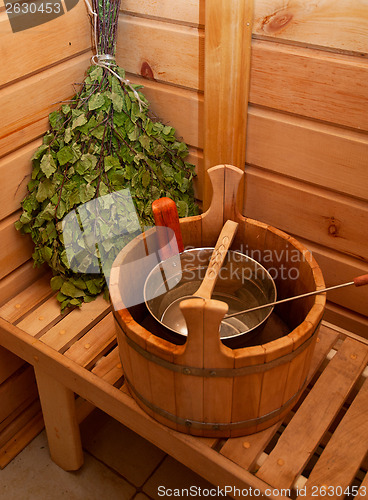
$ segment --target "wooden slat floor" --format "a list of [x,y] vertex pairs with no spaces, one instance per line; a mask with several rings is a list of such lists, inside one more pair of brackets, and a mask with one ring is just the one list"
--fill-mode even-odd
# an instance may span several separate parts
[[[173,431],[154,421],[139,408],[124,385],[124,376],[116,342],[113,317],[109,303],[100,298],[82,307],[61,315],[55,297],[49,290],[48,276],[44,276],[0,308],[0,344],[32,364],[40,366],[70,389],[77,393],[76,410],[78,421],[83,420],[96,406],[159,447],[212,483],[224,488],[258,489],[269,498],[295,498],[303,487],[303,499],[326,495],[332,498],[344,498],[346,492],[352,493],[349,498],[363,498],[367,482],[368,452],[368,384],[367,380],[368,342],[326,323],[322,323],[309,375],[310,382],[301,399],[282,423],[253,435],[223,440],[196,438]],[[229,496],[236,496],[233,491],[228,491]]]

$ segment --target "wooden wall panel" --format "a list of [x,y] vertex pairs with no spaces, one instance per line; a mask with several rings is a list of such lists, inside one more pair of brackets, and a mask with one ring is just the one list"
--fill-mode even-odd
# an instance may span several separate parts
[[[260,37],[266,37],[291,43],[308,44],[314,46],[321,46],[330,50],[348,51],[367,54],[368,50],[368,3],[364,0],[346,0],[338,2],[334,0],[317,0],[313,2],[302,0],[255,0],[254,4],[255,12],[254,16],[253,35]],[[138,3],[134,0],[124,0],[122,7],[123,11],[129,14],[152,18],[160,18],[169,22],[186,23],[195,26],[204,25],[205,0],[190,0],[182,1],[162,0],[153,2],[152,0],[142,0]]]
[[0,279],[7,275],[27,261],[30,257],[33,251],[34,246],[30,237],[22,235],[14,228],[14,224],[20,215],[20,212],[16,212],[6,219],[0,222],[0,239],[1,243],[0,250]]
[[324,316],[324,320],[334,325],[337,325],[341,328],[364,338],[368,339],[368,320],[366,316],[355,313],[350,310],[332,303],[327,302]]
[[44,266],[35,269],[33,260],[29,260],[26,262],[4,278],[0,280],[0,306],[2,305],[18,293],[22,291],[45,273],[49,269]]
[[27,192],[27,184],[30,179],[31,173],[31,158],[34,152],[41,143],[41,139],[33,142],[0,160],[0,175],[3,181],[0,185],[0,197],[1,201],[0,210],[0,220],[1,220],[20,208],[20,204]]
[[[251,103],[249,110],[246,161],[255,167],[248,168],[245,214],[275,225],[301,238],[308,238],[315,247],[327,280],[332,284],[366,271],[367,244],[360,232],[367,226],[368,174],[367,164],[368,150],[368,115],[364,111],[368,90],[367,59],[337,52],[359,52],[366,35],[362,30],[359,34],[359,9],[350,12],[350,17],[341,17],[341,4],[335,8],[332,2],[314,2],[309,11],[301,2],[289,3],[296,11],[285,27],[269,32],[280,20],[280,15],[268,20],[268,34],[260,33],[257,22],[253,29],[257,36],[268,40],[253,40],[252,48]],[[203,24],[199,12],[190,5],[179,5],[176,13],[169,13],[169,3],[142,1],[138,7],[131,1],[121,17],[120,37],[131,48],[118,61],[132,73],[129,78],[146,86],[144,90],[155,112],[178,129],[179,135],[194,148],[203,148],[203,99],[200,68],[191,64],[176,64],[174,74],[162,63],[158,40],[164,40],[174,54],[183,44],[185,60],[192,51],[202,64],[202,30],[190,31],[176,23],[198,26]],[[357,296],[357,290],[332,293],[331,305],[366,318],[366,292]],[[281,10],[276,1],[255,0],[256,20]],[[327,37],[327,19],[333,18],[337,26],[346,26],[345,30],[330,29],[332,35]],[[315,32],[310,30],[311,18],[318,19]],[[200,161],[197,168],[200,180],[203,173]],[[146,36],[146,44],[142,50],[139,41]],[[325,45],[327,50],[317,50],[312,47]],[[178,90],[179,85],[193,90]],[[306,24],[299,20],[305,15]],[[354,320],[353,327],[361,324]]]
[[[368,273],[368,263],[355,259],[351,258],[336,251],[323,247],[317,243],[298,237],[298,240],[304,244],[312,253],[322,270],[325,281],[327,287],[342,283],[349,282],[355,277]],[[356,287],[352,286],[344,289],[328,292],[328,299],[330,302],[365,316],[368,316],[367,312],[368,296],[368,287]]]
[[23,146],[38,138],[41,138],[46,131],[47,131],[49,126],[48,115],[47,115],[40,119],[30,123],[19,129],[5,136],[0,138],[0,158],[12,152],[16,151]]
[[131,82],[145,86],[142,91],[150,103],[150,109],[163,122],[172,126],[176,129],[178,138],[182,139],[189,145],[195,147],[203,148],[203,93],[195,91],[144,79],[135,75],[129,74],[128,77]]
[[196,169],[196,176],[194,179],[194,190],[195,196],[198,201],[203,200],[204,175],[204,167],[203,150],[193,148],[189,148],[189,154],[187,160],[191,163],[195,165]]
[[249,111],[248,122],[248,136],[246,161],[251,164],[310,183],[367,200],[368,196],[368,170],[367,166],[368,148],[368,135],[357,131],[348,130],[298,117],[288,115],[261,108],[251,107]]
[[304,0],[290,0],[286,2],[282,0],[255,0],[255,12],[253,33],[262,36],[272,37],[290,42],[296,42],[322,46],[327,48],[351,51],[367,54],[368,50],[368,3],[364,0],[314,0],[313,2]]
[[74,94],[73,83],[82,81],[89,64],[91,52],[78,56],[70,60],[25,79],[17,82],[0,90],[0,101],[2,104],[2,122],[1,135],[5,136],[22,128],[27,125],[40,119],[46,116],[52,111],[60,107],[60,101],[70,98]]
[[84,2],[80,1],[71,11],[49,22],[36,27],[15,33],[13,33],[7,16],[5,12],[0,14],[0,35],[1,39],[0,56],[2,67],[7,69],[0,73],[0,86],[49,66],[62,60],[70,58],[82,52],[89,50],[91,45],[91,29]]
[[[364,200],[368,199],[368,170],[367,166],[368,148],[368,136],[356,131],[348,130],[298,117],[288,115],[266,109],[250,106],[248,116],[248,132],[246,156],[247,163],[259,166],[270,171],[353,196]],[[203,94],[148,80],[129,74],[130,81],[144,86],[143,91],[149,100],[153,111],[165,122],[173,125],[178,130],[178,136],[193,147],[203,148]],[[337,167],[340,175],[335,175]]]
[[13,34],[5,12],[0,12],[0,34],[1,38],[0,53],[3,69],[0,76],[1,125],[0,130],[0,170],[3,180],[0,190],[0,236],[1,240],[0,261],[0,302],[4,301],[45,271],[33,268],[33,263],[29,260],[33,250],[33,245],[29,237],[22,236],[14,227],[14,223],[19,217],[20,202],[26,193],[26,186],[31,170],[31,157],[40,142],[40,138],[48,128],[48,114],[60,106],[59,102],[69,98],[74,94],[73,83],[81,81],[90,63],[91,51],[91,29],[84,2],[79,2],[77,6],[61,17],[42,25]]
[[367,249],[367,240],[363,235],[368,234],[368,203],[321,189],[263,170],[248,166],[246,170],[245,201],[244,213],[251,218],[258,218],[266,223],[277,227],[288,233],[314,241],[322,245],[355,257],[368,260]]
[[130,16],[120,15],[117,48],[117,61],[126,71],[161,81],[194,89],[203,89],[204,47],[204,32],[196,28]]
[[121,5],[123,12],[133,15],[138,15],[151,18],[158,18],[173,23],[179,23],[192,25],[196,26],[200,25],[204,25],[205,7],[205,0],[188,0],[179,2],[171,0],[163,0],[151,2],[153,0],[142,0],[138,2],[135,0],[124,0]]
[[[338,54],[332,54],[319,50],[290,46],[274,42],[255,40],[252,47],[250,102],[259,105],[287,112],[362,130],[368,130],[368,113],[361,113],[365,106],[368,93],[368,61],[361,58]],[[118,61],[127,71],[168,83],[203,91],[203,32],[194,28],[170,24],[158,21],[122,15],[119,29],[118,46]]]
[[[274,0],[255,0],[255,22],[253,28],[251,87],[246,156],[249,182],[245,209],[258,219],[264,219],[302,238],[312,245],[323,266],[327,282],[339,279],[366,268],[368,245],[360,234],[367,223],[368,177],[368,117],[366,100],[368,93],[368,58],[359,56],[367,54],[367,2],[363,0],[336,2],[329,0],[311,2]],[[4,202],[0,209],[0,228],[5,228],[16,252],[12,263],[4,262],[7,277],[2,282],[9,282],[11,266],[19,266],[17,273],[24,277],[32,272],[28,260],[31,250],[10,224],[17,215],[12,215],[24,193],[29,158],[48,125],[47,114],[74,93],[72,84],[82,79],[89,64],[90,29],[84,3],[80,2],[68,14],[47,24],[15,36],[10,32],[4,12],[0,14],[1,56],[9,68],[0,84],[14,82],[0,89],[2,116],[0,151],[0,172],[5,173],[8,191],[1,188],[0,194]],[[178,136],[190,145],[190,158],[197,166],[196,194],[201,199],[203,183],[203,149],[204,0],[143,0],[139,2],[124,0],[119,27],[117,60],[128,72],[129,80],[146,85],[144,91],[159,119],[177,128]],[[361,328],[367,316],[365,292],[359,297],[346,291],[341,296],[331,295],[329,314],[347,324]],[[328,229],[333,216],[340,224],[338,236],[330,236]],[[18,58],[11,58],[19,44]]]
[[252,60],[252,78],[250,99],[252,103],[308,117],[362,130],[368,130],[368,114],[361,112],[366,106],[366,98],[368,94],[368,60],[357,57],[335,54],[318,50],[289,46],[284,44],[271,42],[255,41],[253,45]]

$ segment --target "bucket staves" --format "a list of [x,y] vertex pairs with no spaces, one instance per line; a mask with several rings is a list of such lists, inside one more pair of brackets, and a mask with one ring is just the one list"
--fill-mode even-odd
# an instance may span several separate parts
[[[304,389],[317,336],[325,305],[325,295],[317,295],[277,309],[266,327],[267,331],[258,344],[231,349],[220,341],[219,326],[228,306],[220,301],[195,298],[184,301],[181,307],[189,328],[186,344],[177,345],[161,337],[156,325],[150,320],[143,305],[124,308],[124,297],[132,287],[142,287],[150,269],[140,266],[133,280],[122,276],[121,268],[138,256],[147,256],[154,246],[154,231],[134,240],[122,250],[113,265],[110,292],[114,302],[123,306],[114,312],[120,355],[128,386],[137,403],[155,419],[174,429],[199,436],[222,437],[246,435],[266,428],[281,420],[291,409]],[[285,257],[262,263],[267,268],[284,268],[283,276],[275,276],[275,282],[282,295],[299,293],[324,288],[324,281],[319,268],[312,256],[297,240],[270,226],[244,217],[239,213],[235,202],[238,183],[243,173],[239,169],[224,164],[211,169],[209,173],[216,198],[207,212],[203,215],[180,220],[184,246],[214,245],[223,224],[229,217],[240,225],[231,249],[257,251],[261,257],[268,251],[278,252]],[[293,274],[288,272],[291,268],[299,270],[299,280],[292,279]],[[284,256],[293,251],[293,262]],[[299,262],[294,255],[300,255]]]

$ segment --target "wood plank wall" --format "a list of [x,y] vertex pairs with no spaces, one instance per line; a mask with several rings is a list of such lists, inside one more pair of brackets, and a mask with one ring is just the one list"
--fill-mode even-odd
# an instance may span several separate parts
[[[19,217],[21,201],[26,193],[26,188],[31,172],[31,156],[41,142],[41,138],[48,128],[48,114],[60,106],[59,101],[70,98],[74,94],[73,83],[81,81],[88,66],[91,55],[91,39],[89,22],[83,1],[66,14],[46,24],[13,34],[2,0],[0,6],[0,57],[1,61],[0,82],[0,240],[0,304],[35,281],[44,270],[34,269],[31,257],[33,245],[30,239],[19,234],[14,227],[14,223]],[[6,466],[8,462],[42,430],[43,424],[36,384],[32,368],[4,349],[0,349],[0,468]]]
[[19,216],[20,202],[24,197],[31,170],[30,157],[41,142],[41,138],[48,127],[48,114],[60,106],[59,102],[72,96],[74,92],[72,83],[81,81],[88,66],[91,55],[91,31],[84,3],[81,2],[67,14],[45,24],[14,34],[1,1],[0,12],[0,56],[2,63],[2,69],[0,73],[0,97],[1,107],[0,138],[0,240],[0,303],[30,283],[41,271],[33,269],[33,264],[30,258],[33,246],[29,239],[19,234],[14,228],[14,222]]
[[[304,2],[300,0],[255,0],[255,14],[253,34],[251,84],[246,162],[245,214],[276,226],[302,239],[313,252],[322,267],[327,284],[350,280],[354,275],[368,272],[368,203],[368,104],[368,6],[366,0],[324,1]],[[11,244],[14,255],[9,263],[6,250],[0,250],[0,263],[4,278],[0,283],[0,303],[19,280],[9,273],[17,267],[18,278],[31,277],[30,247],[13,229],[30,170],[30,157],[47,127],[47,114],[73,93],[72,83],[80,81],[89,63],[91,42],[89,23],[83,1],[68,13],[44,25],[16,34],[12,33],[4,11],[0,12],[1,58],[5,71],[0,76],[1,121],[0,170],[4,180],[1,184],[0,234],[3,242]],[[191,160],[197,164],[196,194],[201,200],[203,181],[202,156],[203,134],[204,0],[122,0],[118,46],[118,62],[126,69],[131,80],[142,84],[153,111],[164,121],[173,125],[190,147]],[[329,295],[328,319],[362,334],[368,331],[368,291],[349,289]]]
[[[368,4],[363,0],[336,2],[330,0],[307,2],[300,0],[255,0],[255,14],[253,31],[251,83],[246,160],[245,214],[273,225],[295,236],[311,249],[322,268],[327,285],[348,281],[356,275],[368,273]],[[120,21],[118,61],[129,72],[131,81],[142,83],[154,111],[164,120],[176,127],[180,136],[190,145],[191,157],[198,167],[197,196],[202,197],[203,175],[202,164],[203,128],[204,0],[140,0],[123,0]],[[350,288],[330,293],[326,319],[368,337],[368,290]]]

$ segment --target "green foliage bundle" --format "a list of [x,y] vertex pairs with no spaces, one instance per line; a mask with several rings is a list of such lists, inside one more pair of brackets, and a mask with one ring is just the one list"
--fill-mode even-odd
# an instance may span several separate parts
[[[156,198],[167,196],[175,200],[181,217],[197,213],[192,186],[194,166],[184,161],[188,152],[185,144],[176,139],[174,128],[156,121],[150,114],[148,104],[139,87],[126,82],[124,71],[113,62],[109,64],[110,69],[96,65],[90,67],[78,93],[66,104],[49,116],[50,128],[43,138],[43,143],[32,156],[32,175],[28,187],[28,193],[22,204],[23,212],[16,224],[17,229],[30,234],[35,244],[33,258],[36,266],[47,263],[53,271],[51,286],[58,294],[62,310],[69,306],[78,306],[93,299],[103,291],[108,295],[104,274],[78,273],[71,271],[63,240],[62,221],[66,214],[91,200],[125,188],[130,190],[140,222],[144,226],[153,224],[151,205]],[[114,54],[116,29],[120,0],[94,0],[94,7],[97,14],[97,45],[101,54]],[[128,227],[136,214],[118,213],[117,218],[124,218]],[[114,230],[113,225],[109,226],[109,213],[100,231]],[[106,248],[112,261],[117,251],[110,243],[110,248]],[[88,233],[88,224],[84,224],[84,231]],[[97,231],[95,226],[89,231]]]

